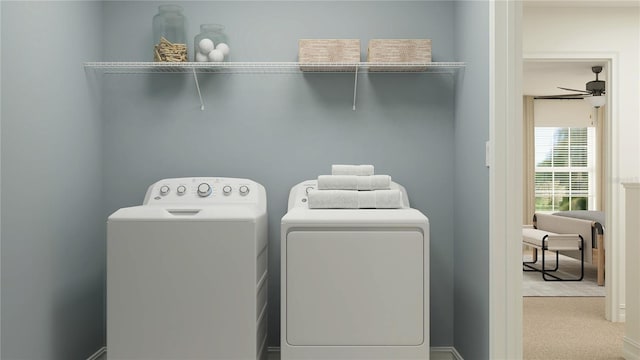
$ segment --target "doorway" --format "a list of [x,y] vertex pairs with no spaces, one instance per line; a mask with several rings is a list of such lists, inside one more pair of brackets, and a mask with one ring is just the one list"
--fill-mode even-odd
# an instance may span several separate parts
[[[611,59],[595,57],[575,58],[575,54],[546,54],[538,56],[531,54],[523,59],[522,92],[524,96],[523,101],[523,218],[521,222],[525,225],[532,224],[533,214],[556,213],[573,216],[596,217],[603,225],[607,223],[603,218],[611,214],[606,205],[610,203],[611,177],[605,175],[610,166],[607,161],[611,152],[610,140],[608,136],[610,120],[608,104],[594,108],[583,94],[588,82],[595,80],[595,71],[601,70],[597,79],[605,81],[608,91],[611,68]],[[607,310],[611,303],[612,273],[608,271],[603,287],[597,285],[595,273],[596,258],[591,256],[592,246],[590,240],[585,248],[589,255],[585,265],[587,276],[581,282],[559,283],[546,283],[531,273],[524,273],[523,282],[524,308],[524,319],[531,319],[532,304],[546,296],[546,304],[561,304],[567,300],[566,296],[604,296],[604,301],[600,300],[602,314],[608,314],[607,321],[612,319]],[[562,266],[573,265],[576,269],[579,261],[561,256]],[[611,263],[614,251],[607,251],[605,263]],[[527,321],[524,335],[533,334]],[[524,346],[530,352],[535,348],[543,348],[537,345]],[[584,298],[573,300],[579,303]],[[609,104],[610,96],[606,96]]]
[[[593,109],[591,117],[599,127],[601,135],[600,145],[602,149],[599,163],[601,167],[600,172],[598,189],[594,191],[597,199],[594,208],[604,209],[605,219],[605,224],[618,224],[617,211],[612,211],[614,203],[618,203],[614,197],[612,179],[612,164],[614,160],[612,148],[612,130],[615,120],[613,114],[616,110],[616,104],[611,94],[614,87],[616,58],[613,54],[608,56],[601,54],[582,54],[578,57],[572,53],[556,53],[552,54],[527,54],[523,59],[523,94],[546,96],[557,94],[570,93],[557,88],[558,86],[574,89],[580,89],[585,87],[586,82],[593,80],[594,75],[590,70],[592,66],[603,66],[600,78],[606,81],[606,104],[599,109]],[[620,293],[624,294],[623,285],[618,281],[619,273],[619,267],[610,265],[619,263],[620,254],[616,244],[610,240],[619,233],[613,227],[609,227],[605,236],[605,279],[605,316],[607,320],[616,322],[625,320],[620,311],[622,303]]]
[[[635,150],[635,143],[630,132],[637,120],[637,87],[638,61],[625,62],[619,59],[635,59],[638,53],[637,30],[639,9],[637,3],[618,4],[607,9],[578,5],[572,9],[552,6],[533,9],[537,16],[533,19],[527,7],[527,21],[523,21],[523,1],[509,2],[492,2],[491,96],[491,143],[493,152],[490,182],[491,204],[490,329],[491,335],[490,350],[491,358],[520,358],[522,354],[522,331],[521,262],[519,256],[522,252],[521,243],[513,240],[521,238],[522,208],[522,152],[522,130],[520,121],[522,114],[522,57],[537,59],[604,59],[608,61],[608,104],[606,118],[610,119],[607,137],[610,147],[605,155],[608,166],[604,174],[610,180],[606,208],[610,209],[606,221],[611,224],[604,247],[610,250],[607,256],[606,275],[609,285],[607,289],[607,317],[616,321],[624,321],[624,293],[621,288],[624,283],[624,264],[618,263],[612,266],[613,258],[623,259],[624,239],[624,223],[623,190],[620,184],[633,171],[627,167],[633,162],[623,157],[625,148]],[[593,23],[608,24],[598,32],[561,31],[557,28],[578,29],[593,18]],[[523,52],[523,33],[527,33],[527,52]],[[616,101],[610,101],[613,93]],[[629,287],[626,291],[638,291]],[[563,51],[572,53],[558,54]]]

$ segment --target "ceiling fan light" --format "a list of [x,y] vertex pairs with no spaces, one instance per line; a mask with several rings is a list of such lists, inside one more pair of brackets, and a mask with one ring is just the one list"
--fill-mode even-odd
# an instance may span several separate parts
[[596,108],[598,108],[604,105],[605,103],[605,96],[601,96],[589,96],[584,98],[586,101],[590,103],[590,105]]

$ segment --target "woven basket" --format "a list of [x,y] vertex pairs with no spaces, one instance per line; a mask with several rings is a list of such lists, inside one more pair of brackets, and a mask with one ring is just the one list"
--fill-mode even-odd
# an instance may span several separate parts
[[[301,71],[351,71],[355,70],[355,64],[360,62],[360,39],[299,39],[299,46],[298,59]],[[346,66],[322,66],[323,63],[342,64]]]
[[[367,61],[371,63],[427,63],[431,62],[431,39],[370,39],[368,46],[368,52]],[[427,67],[379,66],[369,65],[369,71],[424,71]]]

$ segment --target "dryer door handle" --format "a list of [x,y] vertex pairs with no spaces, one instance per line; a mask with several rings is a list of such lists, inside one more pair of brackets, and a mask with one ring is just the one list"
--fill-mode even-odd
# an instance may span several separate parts
[[194,216],[200,213],[201,209],[167,209],[166,211],[170,214],[176,216]]

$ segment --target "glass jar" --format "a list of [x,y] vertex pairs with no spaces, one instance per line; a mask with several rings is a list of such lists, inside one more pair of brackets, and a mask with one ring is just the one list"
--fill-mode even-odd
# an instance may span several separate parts
[[175,5],[163,5],[159,6],[159,13],[153,17],[153,22],[154,62],[184,62],[188,61],[187,56],[186,19],[182,12],[182,7]]
[[199,62],[220,62],[228,60],[229,52],[230,51],[228,38],[224,31],[224,26],[219,24],[204,24],[199,27],[201,31],[194,39],[194,61]]

